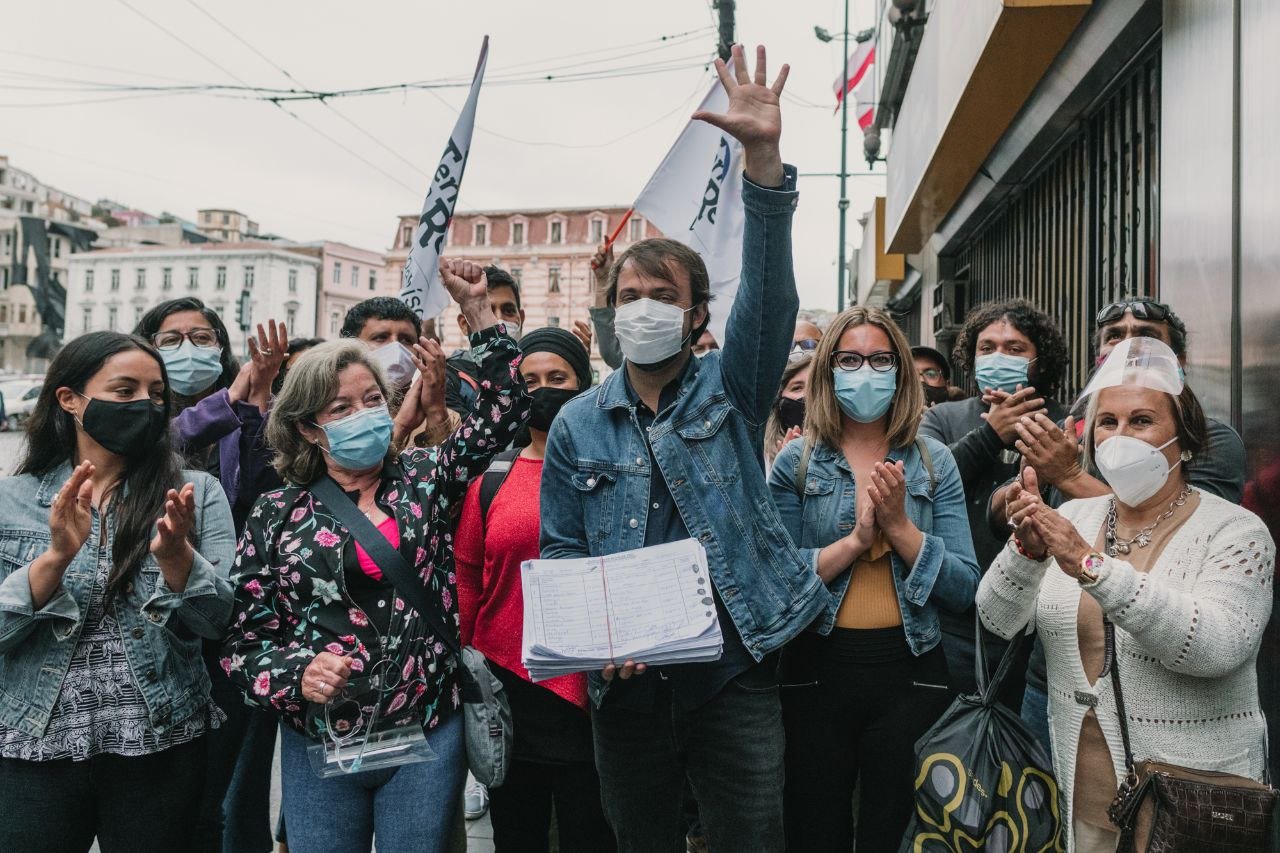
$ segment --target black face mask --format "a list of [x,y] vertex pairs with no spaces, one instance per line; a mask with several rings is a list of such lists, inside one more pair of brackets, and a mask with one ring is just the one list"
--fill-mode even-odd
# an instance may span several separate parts
[[925,398],[928,405],[931,406],[939,403],[946,402],[949,398],[948,388],[945,386],[934,386],[926,383],[922,383]]
[[530,428],[545,432],[549,430],[553,421],[563,406],[580,392],[576,389],[569,389],[550,387],[541,387],[531,392],[532,404],[528,424]]
[[803,426],[806,408],[805,399],[793,399],[785,397],[780,397],[777,406],[779,423],[784,431],[794,427],[798,428]]
[[81,424],[86,433],[108,451],[127,458],[136,458],[152,451],[167,425],[167,417],[164,407],[156,405],[147,399],[124,402],[105,401],[82,394],[89,402],[83,413]]

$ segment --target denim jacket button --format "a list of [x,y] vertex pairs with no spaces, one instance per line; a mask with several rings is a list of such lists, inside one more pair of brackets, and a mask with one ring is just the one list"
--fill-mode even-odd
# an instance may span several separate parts
[[708,420],[704,422],[704,429],[710,430],[712,425],[712,421]]
[[144,635],[144,629],[141,627],[134,627],[131,632],[131,636],[135,639],[142,639]]
[[593,488],[596,483],[596,478],[590,478],[586,481],[586,485],[590,488]]
[[638,519],[632,518],[629,522],[629,526],[634,529],[638,527]]
[[644,461],[643,457],[637,457],[636,462],[637,465],[643,465]]
[[157,624],[161,622],[163,618],[161,614],[153,611],[154,612],[149,613],[147,617],[150,621]]
[[158,677],[158,672],[153,668],[146,673],[147,680],[151,682],[155,682]]

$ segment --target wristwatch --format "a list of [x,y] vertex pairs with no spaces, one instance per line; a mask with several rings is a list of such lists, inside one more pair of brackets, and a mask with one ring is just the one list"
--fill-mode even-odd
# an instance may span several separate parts
[[1098,572],[1102,566],[1105,558],[1100,554],[1096,552],[1090,552],[1083,557],[1080,562],[1080,572],[1076,579],[1081,585],[1090,584],[1097,582],[1099,578]]

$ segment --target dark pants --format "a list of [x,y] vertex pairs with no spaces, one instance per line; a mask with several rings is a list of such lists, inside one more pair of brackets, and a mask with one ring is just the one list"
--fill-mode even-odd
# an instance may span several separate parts
[[[686,775],[698,804],[702,823],[711,851],[781,851],[784,844],[782,826],[783,740],[779,695],[774,674],[759,679],[757,667],[730,682],[706,704],[690,711],[681,707],[665,682],[658,683],[653,707],[645,711],[607,703],[592,716],[596,764],[599,772],[604,810],[623,853],[684,853],[683,793]],[[660,678],[652,673],[639,677]]]
[[208,750],[207,776],[199,816],[198,850],[204,853],[265,853],[273,848],[270,818],[270,786],[278,719],[268,711],[246,704],[243,692],[229,681],[217,662],[218,647],[209,643],[203,653],[211,681],[211,697],[227,716],[226,722],[207,736]]
[[594,766],[590,763],[548,764],[514,760],[502,785],[490,790],[490,812],[495,850],[499,853],[548,853],[553,806],[557,826],[559,850],[563,853],[606,853],[615,849],[615,843],[601,806],[599,780]]
[[882,630],[897,633],[901,651],[885,656],[864,647],[868,635],[888,636],[880,631],[853,631],[836,628],[828,639],[807,633],[800,644],[789,647],[784,661],[797,654],[812,656],[809,680],[795,681],[784,671],[783,707],[786,730],[786,838],[788,851],[848,853],[854,848],[853,799],[856,786],[858,798],[857,853],[897,852],[913,810],[914,743],[945,711],[954,695],[947,687],[946,658],[938,647],[915,659],[906,648],[901,628]]
[[27,853],[77,853],[89,850],[96,836],[102,853],[165,853],[190,850],[197,835],[196,819],[205,776],[206,746],[203,738],[147,756],[127,757],[105,754],[82,761],[62,760],[39,762],[0,758],[0,850]]

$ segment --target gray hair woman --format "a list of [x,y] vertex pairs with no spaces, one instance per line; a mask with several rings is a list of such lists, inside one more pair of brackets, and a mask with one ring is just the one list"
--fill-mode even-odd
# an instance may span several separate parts
[[[379,851],[444,850],[466,775],[455,665],[426,619],[407,602],[327,505],[312,492],[316,481],[331,477],[420,577],[430,599],[440,604],[433,621],[451,624],[457,619],[452,527],[470,479],[483,471],[494,454],[506,446],[528,416],[529,398],[518,370],[520,351],[489,308],[483,272],[477,264],[443,264],[441,274],[472,329],[472,356],[479,365],[477,406],[441,446],[393,454],[388,382],[363,343],[342,341],[320,344],[301,356],[288,374],[268,422],[267,437],[277,453],[273,464],[289,485],[262,496],[252,510],[232,573],[236,590],[231,632],[224,647],[223,667],[251,699],[275,710],[286,723],[281,746],[284,813],[299,815],[288,820],[290,846],[294,851],[368,851],[376,833]],[[438,760],[320,778],[309,765],[308,748],[317,740],[340,746],[373,731],[420,726]],[[414,348],[418,369],[425,368],[426,338]]]
[[980,584],[976,606],[985,625],[1007,639],[1031,622],[1046,652],[1054,761],[1059,788],[1066,793],[1072,851],[1114,851],[1119,837],[1106,812],[1125,770],[1119,717],[1110,680],[1100,678],[1107,665],[1104,619],[1115,625],[1114,662],[1118,667],[1134,757],[1261,779],[1264,770],[1266,726],[1259,704],[1255,670],[1257,652],[1271,609],[1275,546],[1263,523],[1252,512],[1187,485],[1184,463],[1203,450],[1207,442],[1204,416],[1194,394],[1182,384],[1172,352],[1160,342],[1139,337],[1117,348],[1101,371],[1114,379],[1092,383],[1084,445],[1115,494],[1070,501],[1056,511],[1041,502],[1034,468],[1025,468],[1021,490],[1009,501],[1010,519],[1017,529]]

